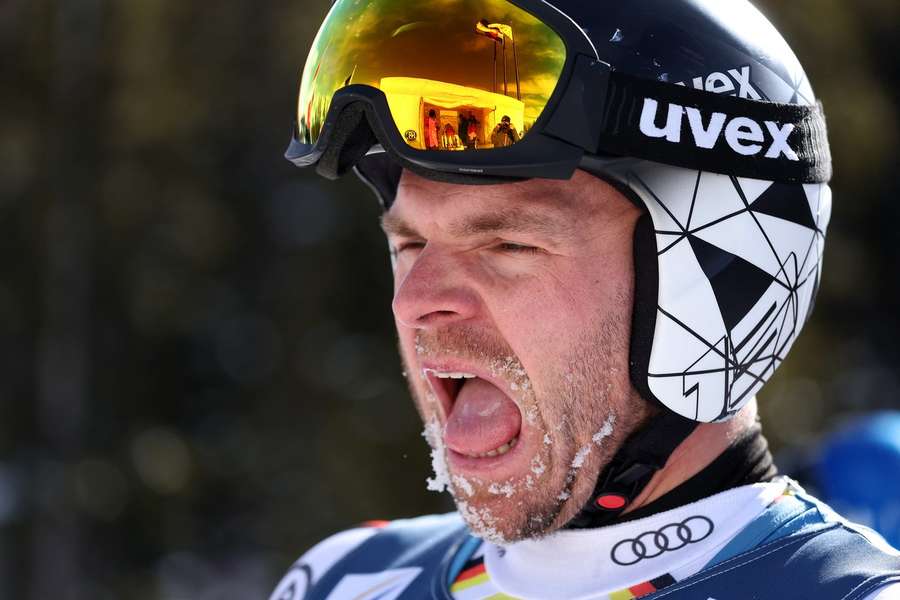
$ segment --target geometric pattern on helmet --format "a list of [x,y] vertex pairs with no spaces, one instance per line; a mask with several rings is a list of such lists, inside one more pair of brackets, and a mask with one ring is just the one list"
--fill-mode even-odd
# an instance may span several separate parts
[[682,416],[705,423],[731,419],[759,390],[785,358],[810,313],[820,279],[825,236],[831,211],[831,192],[827,184],[785,184],[697,171],[643,162],[628,172],[628,186],[641,197],[651,216],[657,243],[659,277],[656,321],[648,368],[648,388],[661,403]]

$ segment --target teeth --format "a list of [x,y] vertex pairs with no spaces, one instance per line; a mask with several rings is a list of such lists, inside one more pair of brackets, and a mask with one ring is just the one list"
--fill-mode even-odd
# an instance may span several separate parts
[[431,374],[440,379],[472,379],[476,378],[476,375],[468,373],[462,372],[441,372],[430,369],[424,369],[424,373],[427,375]]
[[518,440],[518,437],[514,437],[514,438],[502,446],[498,448],[485,453],[470,455],[472,457],[477,458],[494,457],[506,454],[515,446]]

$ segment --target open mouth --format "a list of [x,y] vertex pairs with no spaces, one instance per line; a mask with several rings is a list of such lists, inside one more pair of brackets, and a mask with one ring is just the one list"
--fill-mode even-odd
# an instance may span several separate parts
[[422,370],[432,390],[437,397],[445,417],[450,414],[458,394],[466,381],[477,378],[477,375],[469,373],[454,371],[442,371],[430,368],[426,368]]
[[508,394],[499,387],[503,382],[490,379],[471,372],[427,367],[423,371],[440,404],[444,417],[444,441],[449,450],[467,459],[484,459],[495,458],[505,455],[515,448],[519,440],[522,422],[519,407]]
[[514,448],[520,437],[516,434],[510,441],[495,449],[490,451],[473,455],[465,454],[463,455],[472,458],[490,458],[504,455]]

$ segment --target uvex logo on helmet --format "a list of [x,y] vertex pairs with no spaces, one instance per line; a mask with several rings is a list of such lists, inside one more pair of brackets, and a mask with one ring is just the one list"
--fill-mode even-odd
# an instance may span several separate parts
[[[751,67],[747,65],[737,69],[729,69],[726,73],[714,72],[704,77],[696,77],[691,80],[692,87],[699,90],[704,90],[712,93],[734,95],[747,99],[761,100],[762,96],[753,86],[751,79]],[[686,86],[686,82],[678,82],[674,85]]]
[[761,124],[755,120],[745,116],[730,116],[720,112],[714,112],[706,120],[700,110],[693,107],[686,107],[673,103],[667,103],[665,123],[662,127],[657,125],[659,108],[659,101],[645,97],[640,122],[640,131],[646,136],[652,138],[663,138],[669,142],[678,144],[682,143],[682,135],[685,115],[695,147],[706,149],[712,149],[718,146],[723,135],[727,146],[736,153],[745,156],[757,156],[765,149],[764,158],[778,159],[783,156],[792,161],[799,161],[799,155],[790,147],[788,139],[796,126],[790,123],[782,125],[772,121],[765,121]]

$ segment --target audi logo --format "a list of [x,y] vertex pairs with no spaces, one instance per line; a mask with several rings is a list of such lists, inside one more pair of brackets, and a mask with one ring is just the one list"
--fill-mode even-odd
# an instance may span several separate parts
[[312,571],[309,565],[303,564],[295,564],[276,590],[279,594],[276,600],[305,600],[309,595],[312,582]]
[[690,544],[699,542],[710,536],[714,529],[714,524],[708,517],[698,515],[690,517],[679,523],[668,524],[659,530],[645,532],[633,539],[626,539],[619,542],[612,549],[611,555],[612,561],[621,566],[630,566],[643,560],[657,557],[666,552],[678,550]]

